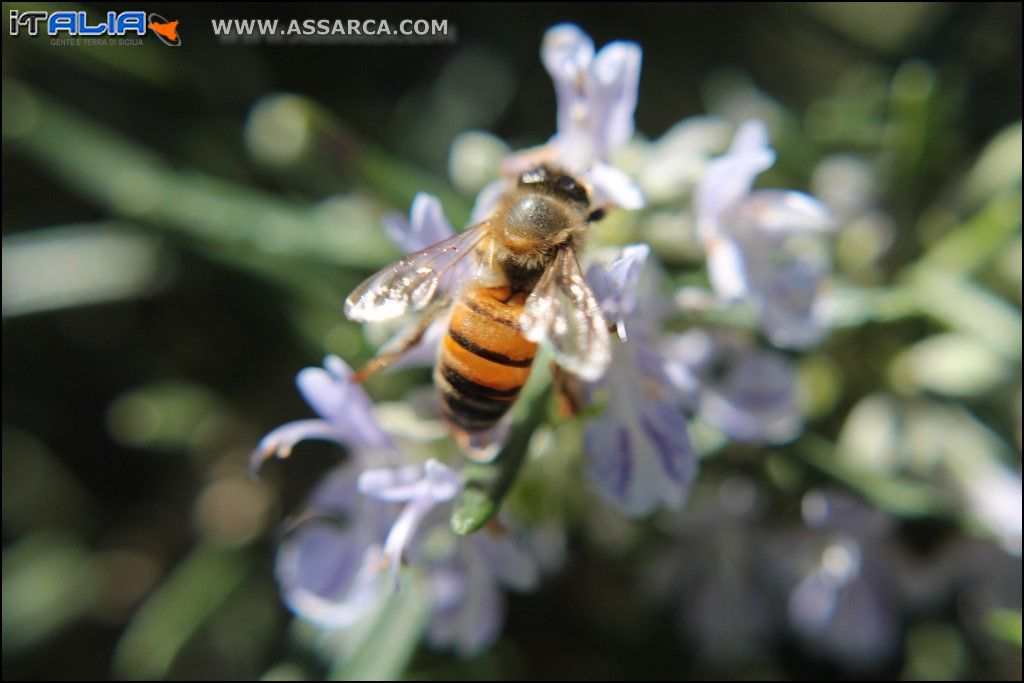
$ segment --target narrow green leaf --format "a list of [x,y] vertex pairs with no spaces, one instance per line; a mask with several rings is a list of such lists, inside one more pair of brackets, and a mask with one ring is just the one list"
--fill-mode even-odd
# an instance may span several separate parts
[[994,256],[1010,237],[1021,229],[1021,195],[1019,191],[1005,192],[992,198],[975,215],[930,247],[915,267],[922,268],[937,268],[952,274],[968,275],[980,268]]
[[1021,314],[1019,309],[965,277],[951,275],[939,269],[927,268],[915,268],[909,280],[921,311],[926,314],[956,330],[970,333],[1010,360],[1018,361],[1021,357]]
[[192,170],[178,171],[149,149],[67,107],[13,78],[3,79],[4,141],[40,163],[78,194],[115,215],[146,225],[160,226],[181,237],[224,248],[314,261],[373,268],[395,257],[396,252],[380,228],[375,209],[368,201],[340,199],[313,205],[284,200],[277,196]]
[[368,628],[350,656],[336,662],[329,675],[331,680],[395,680],[402,675],[420,640],[427,625],[430,609],[428,592],[420,576],[409,571],[400,590],[391,596],[385,608],[377,613],[376,621]]
[[4,655],[22,655],[41,645],[86,613],[95,601],[98,581],[95,556],[88,551],[77,536],[61,532],[43,530],[27,534],[3,550],[3,580],[2,629]]
[[989,612],[986,616],[987,628],[994,637],[1005,642],[1016,645],[1019,649],[1022,645],[1022,615],[1020,610],[996,609]]
[[138,610],[126,629],[115,651],[112,665],[115,676],[122,679],[162,679],[167,677],[177,656],[187,643],[243,582],[250,565],[250,558],[243,553],[210,545],[196,547],[172,572]]
[[469,465],[465,471],[467,482],[457,501],[450,520],[451,527],[458,535],[468,535],[482,528],[500,509],[502,502],[516,480],[526,458],[528,444],[536,425],[543,420],[547,410],[547,392],[532,398],[528,415],[513,430],[511,438],[495,459],[490,463]]
[[895,475],[886,475],[870,470],[853,467],[836,456],[834,446],[823,438],[807,433],[791,451],[803,462],[856,491],[872,504],[897,516],[909,518],[919,518],[928,516],[951,517],[955,507],[947,494],[937,487]]

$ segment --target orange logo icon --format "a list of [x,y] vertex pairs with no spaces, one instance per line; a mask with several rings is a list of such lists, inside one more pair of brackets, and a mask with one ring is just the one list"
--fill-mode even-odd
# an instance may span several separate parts
[[178,32],[179,20],[169,21],[164,17],[155,13],[148,14],[148,22],[147,27],[160,41],[169,46],[176,47],[181,45],[181,38]]
[[179,20],[172,21],[174,22],[162,23],[152,21],[148,24],[148,28],[172,42],[176,42],[178,40],[177,31]]

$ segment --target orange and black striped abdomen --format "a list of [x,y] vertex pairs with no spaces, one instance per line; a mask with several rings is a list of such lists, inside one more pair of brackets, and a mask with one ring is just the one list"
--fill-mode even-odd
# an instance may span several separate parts
[[440,346],[434,381],[438,387],[441,411],[455,425],[468,432],[480,432],[490,429],[509,409],[529,375],[537,345],[522,336],[518,323],[527,292],[512,293],[508,287],[498,288],[479,288],[466,292],[453,307],[448,330]]

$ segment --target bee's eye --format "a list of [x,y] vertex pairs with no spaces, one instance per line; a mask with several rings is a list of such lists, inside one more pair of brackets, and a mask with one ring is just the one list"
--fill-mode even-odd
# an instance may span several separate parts
[[574,200],[584,204],[588,204],[588,198],[585,189],[578,184],[574,179],[568,176],[562,175],[556,180],[556,186],[560,192]]

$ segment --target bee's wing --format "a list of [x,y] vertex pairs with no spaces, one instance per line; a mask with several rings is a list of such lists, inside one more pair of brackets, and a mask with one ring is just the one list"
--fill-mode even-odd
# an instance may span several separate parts
[[525,337],[534,342],[547,342],[553,350],[555,362],[586,381],[595,381],[603,375],[609,363],[611,354],[608,327],[597,300],[585,281],[572,248],[562,248],[527,299],[519,321]]
[[472,253],[475,246],[487,236],[486,220],[456,235],[408,256],[376,273],[361,284],[346,298],[345,313],[350,319],[361,322],[386,320],[396,318],[410,311],[422,310],[435,295],[442,280],[463,258]]

